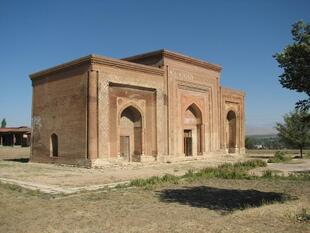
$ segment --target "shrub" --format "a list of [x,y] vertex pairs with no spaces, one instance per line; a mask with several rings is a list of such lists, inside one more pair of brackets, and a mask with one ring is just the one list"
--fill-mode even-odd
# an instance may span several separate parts
[[178,184],[179,180],[179,177],[169,174],[165,174],[165,175],[161,177],[157,176],[155,176],[145,179],[136,179],[131,181],[129,185],[129,186],[144,187],[155,186],[153,185],[168,183]]
[[291,157],[284,152],[282,151],[276,151],[273,158],[268,159],[268,163],[278,163],[287,161],[291,160]]
[[160,182],[161,180],[161,183],[169,183],[178,184],[179,180],[179,177],[169,174],[165,174],[162,178],[161,176]]

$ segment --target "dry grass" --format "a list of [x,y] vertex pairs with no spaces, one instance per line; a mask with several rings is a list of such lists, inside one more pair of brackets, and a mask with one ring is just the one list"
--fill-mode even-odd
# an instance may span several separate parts
[[[162,232],[294,232],[310,232],[310,225],[308,221],[303,221],[309,216],[303,212],[310,209],[310,180],[272,179],[228,179],[220,179],[216,176],[210,176],[200,179],[193,179],[183,182],[175,182],[175,176],[166,176],[160,186],[156,186],[148,190],[141,188],[120,188],[112,190],[100,190],[93,192],[81,192],[70,196],[50,195],[24,189],[14,185],[0,184],[0,232],[29,232],[33,233],[50,232],[56,233],[63,232]],[[83,182],[98,182],[109,176],[120,172],[125,175],[145,176],[145,168],[123,168],[114,171],[96,169],[92,170],[39,164],[18,163],[11,161],[1,161],[0,166],[0,174],[25,179],[37,179],[52,184],[57,181],[64,185],[70,184],[78,178]],[[185,170],[202,167],[201,161],[192,163],[193,164],[171,165],[166,164],[164,168],[155,166],[146,168],[148,172],[153,171],[155,175],[168,171],[176,175],[183,175]],[[231,171],[234,166],[223,165],[223,169]],[[199,176],[199,170],[191,175]],[[22,154],[16,151],[16,158]]]
[[300,222],[296,220],[296,215],[300,213],[302,209],[309,209],[310,186],[308,181],[272,180],[236,180],[208,179],[189,184],[184,184],[162,187],[155,190],[147,190],[139,188],[132,189],[100,190],[102,191],[80,193],[75,195],[55,198],[14,188],[14,186],[0,185],[0,232],[29,232],[33,233],[40,232],[134,232],[309,232],[310,227],[307,222]]

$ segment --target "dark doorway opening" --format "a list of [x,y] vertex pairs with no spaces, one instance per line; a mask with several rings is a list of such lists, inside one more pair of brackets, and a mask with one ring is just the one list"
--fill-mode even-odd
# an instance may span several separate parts
[[237,141],[237,125],[236,115],[234,111],[229,111],[227,115],[227,131],[228,129],[227,136],[227,144],[228,152],[231,153],[236,153]]
[[192,130],[184,130],[184,152],[185,156],[192,156],[193,152],[192,154]]
[[52,134],[51,137],[51,156],[54,157],[58,157],[58,136],[56,134]]
[[128,136],[120,136],[120,153],[121,157],[126,158],[126,160],[130,161],[130,137]]

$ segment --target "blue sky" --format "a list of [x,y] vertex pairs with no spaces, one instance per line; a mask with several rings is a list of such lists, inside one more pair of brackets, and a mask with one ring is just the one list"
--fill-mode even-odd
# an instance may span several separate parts
[[0,118],[6,118],[8,126],[31,125],[31,83],[28,74],[92,53],[119,58],[163,48],[179,52],[223,66],[221,81],[223,86],[244,90],[246,94],[246,125],[249,130],[267,131],[273,127],[276,121],[281,121],[283,115],[293,109],[295,103],[301,96],[292,91],[282,89],[277,77],[281,72],[272,56],[291,42],[291,25],[299,19],[310,22],[310,0],[283,0],[255,1],[251,0],[237,1],[201,1],[163,0],[93,1],[61,1],[57,0],[47,1],[29,1],[0,0]]

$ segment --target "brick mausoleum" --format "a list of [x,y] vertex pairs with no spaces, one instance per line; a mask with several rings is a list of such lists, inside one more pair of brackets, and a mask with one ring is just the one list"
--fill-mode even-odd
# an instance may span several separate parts
[[73,164],[85,166],[98,166],[112,162],[120,162],[174,161],[192,159],[206,159],[230,153],[236,155],[244,153],[244,92],[221,87],[220,82],[221,67],[210,63],[177,53],[165,50],[160,50],[122,59],[114,59],[95,55],[91,55],[45,70],[29,75],[32,81],[33,91],[32,124],[33,130],[31,152],[31,161],[38,162]]

